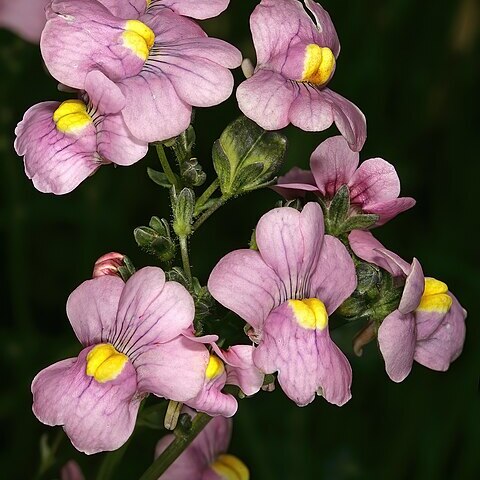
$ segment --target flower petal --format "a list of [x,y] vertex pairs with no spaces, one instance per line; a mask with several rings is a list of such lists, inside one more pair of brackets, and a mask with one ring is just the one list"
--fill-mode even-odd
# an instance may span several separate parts
[[111,80],[116,81],[128,76],[136,75],[142,68],[145,61],[131,50],[123,45],[122,37],[125,26],[125,21],[113,16],[108,9],[95,0],[84,0],[80,2],[73,0],[53,0],[49,10],[49,19],[42,34],[41,45],[42,54],[49,71],[58,81],[73,88],[84,89],[87,74],[93,70],[100,70]]
[[203,344],[189,340],[182,335],[168,342],[155,345],[142,350],[139,354],[131,356],[137,372],[139,391],[151,393],[161,397],[180,402],[185,402],[194,398],[198,395],[204,384],[205,372],[209,359],[209,352]]
[[80,342],[85,346],[107,342],[116,326],[115,321],[119,303],[125,285],[121,278],[114,276],[103,276],[91,280],[87,280],[74,290],[67,300],[67,315],[74,331]]
[[375,238],[371,232],[366,231],[354,230],[349,234],[349,242],[352,249],[356,256],[369,263],[372,263],[382,268],[395,277],[405,277],[410,269],[410,265],[394,253],[389,251]]
[[40,39],[41,34],[46,22],[45,8],[50,0],[18,0],[12,1],[8,0],[1,2],[0,26],[9,28],[27,40],[33,42],[38,43]]
[[339,131],[349,144],[351,149],[358,152],[362,149],[367,137],[367,126],[365,116],[357,106],[345,98],[328,88],[322,90],[323,96],[329,100],[332,106],[334,120]]
[[321,143],[313,153],[310,162],[312,172],[314,176],[316,185],[322,194],[332,198],[341,187],[348,184],[356,169],[359,163],[359,154],[351,150],[346,140],[341,136],[336,136],[328,139]]
[[125,106],[125,98],[118,86],[97,69],[88,73],[85,80],[85,90],[93,105],[103,114],[114,114],[120,112]]
[[404,288],[398,309],[403,314],[407,314],[412,312],[419,306],[425,287],[425,279],[422,268],[418,260],[414,258],[410,271],[407,276]]
[[126,1],[110,0],[96,0],[103,5],[114,15],[123,19],[136,19],[145,13],[147,6],[146,0],[130,0]]
[[308,9],[312,12],[315,17],[318,31],[317,37],[317,43],[322,46],[330,48],[335,56],[338,57],[340,50],[340,44],[336,30],[329,14],[323,7],[313,0],[305,0],[305,3]]
[[17,154],[24,157],[26,176],[31,179],[36,189],[44,193],[53,193],[59,195],[68,193],[75,189],[79,184],[95,172],[101,165],[97,150],[97,142],[96,133],[93,123],[87,126],[78,132],[64,133],[58,130],[53,119],[53,114],[60,105],[60,102],[43,102],[32,107],[26,112],[23,119],[18,125],[15,131],[16,136],[15,147]]
[[465,322],[467,313],[462,307],[456,298],[450,293],[453,301],[450,311],[446,314],[433,312],[419,311],[415,313],[417,325],[417,342],[415,352],[415,360],[419,363],[433,370],[440,371],[444,371],[448,370],[450,364],[459,357],[463,349],[466,331]]
[[412,368],[415,350],[416,334],[415,319],[412,313],[405,315],[396,310],[384,319],[378,331],[378,340],[380,349],[385,362],[386,372],[393,381],[398,383],[403,381],[409,374]]
[[350,388],[352,379],[352,371],[349,363],[345,356],[330,338],[328,328],[322,330],[314,329],[305,329],[297,323],[292,308],[285,302],[272,312],[265,322],[262,340],[253,355],[255,365],[267,375],[278,371],[278,381],[286,395],[300,406],[304,406],[312,402],[316,393],[325,397],[328,402],[341,406],[351,398]]
[[61,480],[86,480],[77,462],[71,460],[65,464],[62,468],[61,473]]
[[379,215],[379,219],[375,225],[375,226],[379,226],[383,225],[401,213],[414,207],[416,203],[415,199],[408,197],[401,197],[403,198],[398,198],[388,201],[376,203],[363,208],[364,213]]
[[222,258],[212,271],[208,283],[208,288],[213,297],[224,306],[233,311],[257,330],[261,329],[263,322],[270,312],[280,302],[281,294],[281,283],[277,275],[265,262],[257,251],[244,249],[232,252]]
[[128,355],[132,355],[140,349],[153,344],[167,342],[180,335],[182,331],[190,327],[193,322],[195,309],[192,297],[183,286],[175,282],[165,282],[165,274],[160,268],[152,267],[146,267],[135,273],[127,282],[120,299],[116,322],[117,326],[115,333],[110,340],[116,347]]
[[160,141],[177,136],[189,127],[191,119],[192,107],[180,99],[173,85],[167,76],[157,71],[153,73],[149,71],[144,71],[139,75],[123,80],[119,85],[126,98],[126,106],[123,111],[123,115],[126,125],[135,137],[146,142]]
[[61,361],[41,371],[35,378],[32,384],[33,402],[33,412],[41,422],[51,426],[62,425],[73,444],[77,449],[87,454],[91,454],[103,451],[112,451],[122,447],[134,430],[140,399],[136,397],[136,381],[135,370],[128,362],[117,379],[102,384],[85,374],[87,353],[91,348],[82,350],[78,358]]
[[278,130],[284,128],[290,123],[289,116],[289,111],[293,101],[296,97],[296,93],[293,85],[281,75],[270,70],[260,69],[251,77],[240,85],[237,90],[237,98],[240,110],[249,118],[256,122],[258,125],[267,130]]
[[256,229],[256,240],[260,253],[265,261],[277,274],[280,278],[282,283],[281,301],[293,298],[307,298],[311,292],[309,278],[316,266],[323,240],[324,227],[322,209],[317,203],[309,202],[301,212],[289,207],[273,209],[261,218]]
[[161,3],[170,8],[178,14],[197,19],[202,20],[215,17],[224,11],[228,6],[230,0],[162,0]]
[[305,10],[301,2],[294,0],[262,0],[260,4],[256,7],[250,19],[250,25],[257,56],[258,65],[262,65],[267,64],[269,60],[278,55],[284,53],[292,43],[302,40],[312,43],[321,42],[321,35],[314,24],[312,20]]
[[379,158],[367,160],[361,164],[351,179],[349,184],[352,203],[360,205],[367,208],[371,205],[381,202],[396,199],[400,193],[400,182],[394,166],[384,160]]
[[328,314],[331,315],[353,292],[357,285],[357,279],[355,267],[351,257],[344,245],[336,238],[329,235],[325,235],[320,255],[315,269],[310,279],[310,288],[311,296],[319,299],[325,304]]

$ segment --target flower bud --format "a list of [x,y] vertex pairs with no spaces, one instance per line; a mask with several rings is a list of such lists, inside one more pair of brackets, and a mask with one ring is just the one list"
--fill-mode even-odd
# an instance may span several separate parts
[[273,177],[282,164],[286,153],[287,141],[284,136],[276,132],[268,132],[264,130],[255,123],[245,117],[240,117],[228,126],[214,145],[213,152],[214,167],[218,176],[222,193],[227,198],[258,189],[271,184]]
[[192,224],[195,206],[195,199],[194,192],[188,188],[184,188],[172,202],[174,219],[173,226],[175,233],[180,237],[186,237],[192,233]]
[[152,217],[148,227],[138,227],[134,232],[135,239],[139,247],[146,252],[154,256],[163,262],[167,263],[173,259],[175,255],[175,245],[171,237],[170,228],[168,222],[164,219],[160,219],[157,217]]
[[125,256],[122,254],[115,252],[111,252],[104,255],[98,259],[95,263],[93,271],[92,278],[97,278],[103,276],[109,275],[116,276],[120,276],[118,270],[123,264]]

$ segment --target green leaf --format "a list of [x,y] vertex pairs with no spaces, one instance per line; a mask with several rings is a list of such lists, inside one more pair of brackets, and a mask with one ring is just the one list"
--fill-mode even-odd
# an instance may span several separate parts
[[148,175],[151,180],[158,185],[165,188],[170,188],[172,185],[165,174],[162,172],[157,171],[152,169],[153,168],[148,167],[147,170]]

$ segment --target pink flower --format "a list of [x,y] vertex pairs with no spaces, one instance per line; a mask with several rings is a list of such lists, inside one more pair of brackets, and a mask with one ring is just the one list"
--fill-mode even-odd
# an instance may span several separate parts
[[71,460],[62,467],[61,472],[61,480],[86,480],[77,462]]
[[336,60],[340,52],[340,45],[335,28],[327,12],[318,4],[312,0],[305,0],[306,10],[299,0],[262,0],[252,14],[250,23],[257,56],[257,64],[254,74],[238,87],[237,96],[240,108],[245,115],[267,130],[277,130],[285,127],[290,123],[306,131],[322,131],[328,129],[334,122],[353,150],[360,151],[366,139],[366,120],[361,111],[352,103],[327,87],[333,76],[336,66]]
[[364,161],[359,167],[359,154],[351,150],[343,137],[337,136],[328,139],[321,143],[313,153],[310,160],[311,172],[295,168],[279,179],[274,189],[288,199],[295,198],[303,195],[307,192],[312,192],[317,195],[328,205],[341,187],[346,185],[349,189],[352,214],[377,214],[379,218],[375,226],[380,226],[392,219],[400,213],[413,207],[416,203],[413,198],[405,197],[399,198],[400,192],[400,180],[393,165],[380,158],[375,158]]
[[119,276],[118,272],[118,268],[123,265],[124,255],[116,252],[111,252],[104,255],[98,259],[95,263],[92,278],[96,278],[108,275]]
[[266,375],[278,372],[279,383],[286,394],[301,407],[313,401],[316,393],[324,396],[326,400],[337,405],[342,405],[350,399],[351,368],[346,358],[330,337],[327,319],[356,288],[356,274],[354,265],[346,249],[338,239],[324,234],[323,214],[317,203],[308,203],[301,213],[291,208],[274,209],[262,217],[257,226],[256,235],[258,250],[237,250],[224,257],[213,270],[208,283],[209,290],[216,300],[240,316],[253,328],[252,339],[258,344],[253,353],[253,364]]
[[148,150],[148,143],[135,138],[125,124],[121,112],[125,104],[125,100],[120,90],[97,70],[88,74],[85,84],[86,93],[81,94],[79,98],[61,102],[44,102],[31,107],[25,114],[15,131],[16,135],[15,148],[18,155],[24,157],[25,173],[39,191],[59,195],[69,193],[88,177],[92,175],[103,165],[112,163],[122,166],[129,166],[137,162],[145,156]]
[[137,272],[125,283],[117,276],[104,276],[85,282],[70,295],[67,304],[67,313],[77,337],[84,346],[78,357],[61,361],[41,371],[32,382],[33,411],[39,420],[48,425],[61,425],[77,449],[88,454],[117,449],[124,444],[133,431],[140,403],[148,393],[180,402],[187,402],[198,395],[203,386],[209,354],[204,345],[187,337],[182,333],[191,328],[194,317],[194,302],[185,288],[176,282],[166,282],[164,273],[160,268],[148,267]]
[[41,34],[46,22],[45,8],[50,0],[0,0],[0,27],[5,27],[15,32],[25,39],[35,43],[39,43]]
[[376,264],[404,283],[404,290],[398,308],[384,319],[378,330],[378,338],[380,349],[385,361],[387,374],[394,382],[401,382],[410,374],[414,360],[432,370],[446,371],[454,360],[458,358],[462,351],[465,338],[465,319],[467,314],[445,283],[430,277],[424,277],[421,265],[415,258],[410,265],[394,253],[387,250],[370,232],[354,231],[349,236],[351,248],[358,257],[370,263]]
[[[226,479],[249,480],[250,476],[249,471],[245,464],[235,456],[226,453],[229,447],[232,431],[232,420],[222,417],[217,417],[212,420],[190,445],[162,476],[161,480],[217,480]],[[167,435],[158,442],[154,456],[159,457],[174,439],[174,435]],[[190,409],[184,409],[186,413],[194,414]]]
[[[234,83],[230,70],[239,66],[242,60],[240,52],[234,47],[224,41],[208,37],[202,29],[193,21],[176,13],[167,6],[187,11],[194,8],[194,2],[155,1],[147,7],[145,1],[138,7],[126,0],[114,4],[114,14],[97,0],[53,0],[48,12],[48,19],[41,41],[42,53],[49,72],[60,82],[70,87],[83,90],[90,72],[100,70],[109,80],[110,88],[119,90],[124,100],[122,116],[129,130],[136,138],[149,142],[164,140],[178,135],[189,127],[193,107],[209,107],[221,103],[231,95]],[[217,9],[219,5],[216,1],[213,10]]]

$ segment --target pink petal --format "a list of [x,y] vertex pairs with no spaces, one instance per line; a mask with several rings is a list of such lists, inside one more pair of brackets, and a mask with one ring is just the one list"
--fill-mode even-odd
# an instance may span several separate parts
[[330,48],[336,57],[338,57],[340,50],[340,44],[336,30],[329,14],[323,7],[313,0],[305,0],[306,7],[314,14],[316,21],[318,30],[317,43],[322,46]]
[[160,268],[152,267],[145,267],[134,274],[128,281],[121,296],[116,320],[117,328],[112,343],[129,356],[143,347],[158,343],[168,342],[179,335],[193,323],[195,309],[193,299],[183,286],[175,282],[165,282],[165,274]]
[[147,7],[147,3],[146,0],[130,0],[126,1],[110,0],[96,0],[107,8],[110,12],[117,17],[128,20],[131,19],[135,19],[139,18],[143,14],[144,14]]
[[139,75],[123,80],[119,85],[126,98],[127,104],[123,111],[123,115],[126,125],[135,137],[146,142],[160,141],[177,136],[189,127],[191,119],[192,107],[180,99],[170,79],[165,75],[159,72],[155,73],[144,71]]
[[357,279],[355,267],[350,255],[344,245],[336,238],[329,235],[325,235],[319,258],[315,269],[310,279],[310,296],[321,300],[325,305],[329,314],[332,314],[354,291],[357,285]]
[[170,8],[181,15],[201,20],[216,17],[228,7],[230,0],[162,0],[162,4]]
[[107,342],[112,335],[116,327],[115,321],[120,298],[125,285],[121,278],[114,276],[104,276],[95,279],[84,281],[69,297],[67,303],[67,314],[73,329],[77,337],[82,344],[86,346]]
[[106,114],[115,114],[121,111],[125,106],[125,98],[118,86],[98,70],[93,70],[88,73],[85,80],[85,90],[87,93],[90,100],[101,113]]
[[60,106],[60,102],[43,102],[32,107],[26,112],[23,119],[18,125],[15,131],[16,137],[15,148],[18,155],[24,157],[26,176],[31,179],[36,189],[44,193],[53,193],[59,195],[68,193],[75,189],[79,184],[95,172],[101,165],[97,152],[97,143],[96,132],[93,124],[86,127],[78,133],[63,133],[57,129],[53,117],[55,110]]
[[416,333],[415,320],[413,314],[405,315],[396,310],[385,318],[378,331],[378,339],[381,352],[385,362],[386,371],[390,378],[395,382],[401,382],[408,376],[411,371],[414,357],[416,338]]
[[85,373],[87,355],[91,347],[82,351],[78,358],[61,361],[41,371],[32,382],[33,404],[33,412],[41,422],[51,426],[62,425],[73,444],[77,449],[87,454],[92,454],[103,451],[112,451],[122,447],[134,430],[140,399],[135,397],[137,385],[135,371],[131,364],[127,363],[117,379],[101,384]]
[[45,8],[50,0],[3,0],[0,3],[0,27],[5,27],[10,29],[17,33],[22,37],[29,41],[37,43],[40,41],[40,36],[46,22]]
[[284,128],[290,123],[289,116],[290,107],[297,95],[293,84],[286,79],[281,75],[270,70],[260,69],[250,78],[242,83],[237,90],[237,98],[240,110],[249,118],[266,130],[278,130]]
[[265,322],[262,341],[255,350],[253,358],[258,368],[267,374],[278,372],[279,383],[287,396],[300,406],[305,406],[313,401],[316,393],[325,397],[328,402],[341,406],[351,398],[350,388],[352,379],[352,372],[349,362],[340,350],[331,339],[328,331],[328,327],[322,330],[302,328],[295,319],[293,311],[288,303],[284,303],[272,312]]
[[280,278],[282,283],[282,289],[281,293],[282,301],[289,298],[303,298],[310,293],[308,278],[317,262],[322,244],[324,229],[323,216],[321,208],[318,204],[311,202],[304,207],[302,213],[292,208],[278,208],[270,211],[261,218],[256,229],[256,241],[261,255],[264,260],[277,274]]
[[332,198],[335,194],[343,185],[347,185],[356,170],[359,163],[359,154],[351,150],[345,139],[341,136],[336,136],[328,139],[321,143],[313,153],[310,161],[312,172],[314,176],[316,184],[323,195]]
[[203,387],[205,378],[205,372],[209,359],[209,352],[203,344],[189,340],[182,335],[168,342],[158,344],[142,350],[139,354],[132,355],[138,378],[138,388],[140,392],[152,393],[160,397],[180,402],[185,402],[195,398]]
[[352,203],[354,203],[367,208],[371,205],[397,198],[400,193],[400,182],[395,169],[391,164],[380,158],[375,158],[363,162],[351,179],[349,183]]
[[398,310],[403,314],[407,314],[412,312],[419,306],[425,287],[425,279],[422,268],[417,259],[414,259],[412,263],[410,271],[407,277]]
[[263,322],[275,305],[280,304],[281,290],[281,283],[277,275],[265,262],[257,251],[244,249],[231,252],[220,260],[211,273],[208,283],[208,288],[213,297],[220,303],[237,314],[257,330],[261,329]]
[[399,214],[415,206],[416,202],[415,199],[408,197],[404,197],[382,202],[371,204],[367,207],[362,208],[365,213],[375,214],[379,216],[379,219],[375,225],[375,226],[379,226],[383,225],[395,217]]
[[61,474],[61,480],[86,480],[77,462],[71,460],[62,467]]

